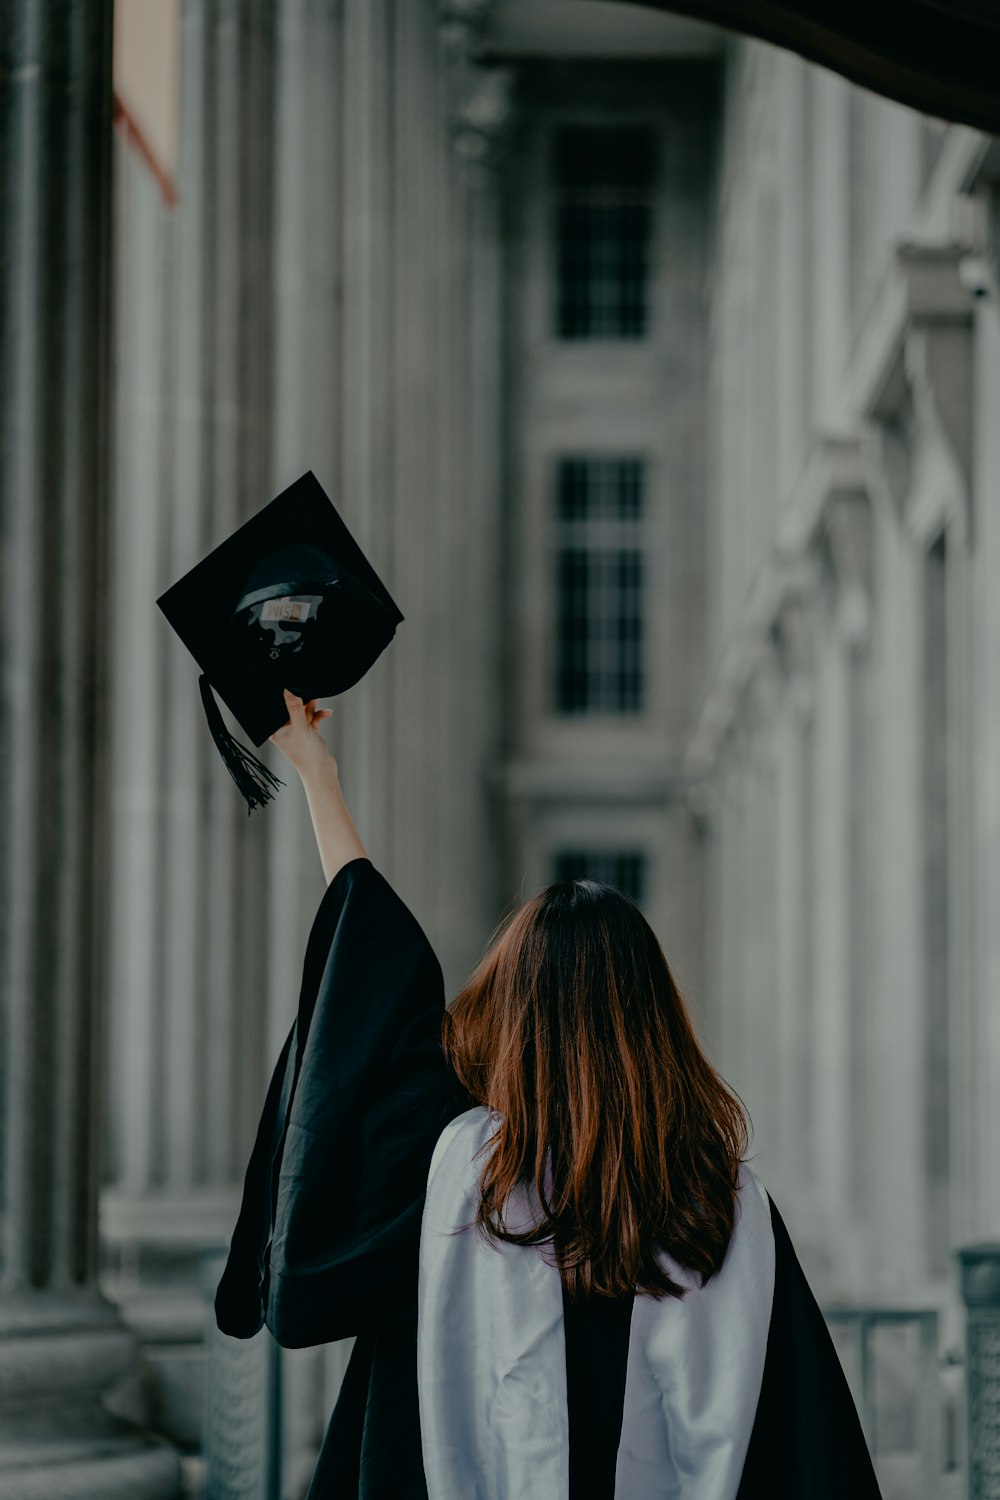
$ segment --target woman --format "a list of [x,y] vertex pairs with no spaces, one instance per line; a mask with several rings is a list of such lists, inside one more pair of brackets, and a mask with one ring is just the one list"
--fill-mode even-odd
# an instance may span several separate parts
[[286,693],[290,721],[271,737],[301,775],[328,884],[307,944],[298,1012],[269,1088],[216,1311],[221,1330],[245,1338],[265,1323],[285,1347],[357,1338],[308,1497],[428,1497],[432,1500],[616,1500],[878,1497],[878,1489],[846,1380],[776,1209],[745,1163],[746,1123],[741,1103],[703,1056],[655,935],[628,897],[590,881],[556,883],[512,915],[448,1011],[439,964],[416,921],[370,862],[342,797],[337,766],[317,728],[329,712]]

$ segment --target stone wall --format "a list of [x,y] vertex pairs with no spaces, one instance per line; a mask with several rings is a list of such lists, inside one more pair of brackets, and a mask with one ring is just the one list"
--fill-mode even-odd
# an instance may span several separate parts
[[712,300],[709,667],[704,702],[687,754],[712,809],[713,1021],[725,1064],[754,1115],[761,1171],[782,1203],[821,1297],[854,1301],[928,1299],[941,1309],[948,1342],[960,1334],[954,1250],[970,1236],[996,1235],[1000,1205],[983,1144],[996,1136],[995,923],[992,913],[1000,759],[991,751],[994,691],[986,664],[996,625],[992,537],[997,524],[996,363],[1000,313],[986,235],[993,156],[988,139],[879,99],[775,49],[741,42],[730,49]]
[[[293,1016],[306,935],[323,887],[302,788],[273,746],[260,751],[288,784],[249,820],[203,724],[195,664],[157,615],[155,596],[306,468],[315,472],[405,614],[394,643],[326,726],[353,815],[372,858],[425,926],[453,992],[492,925],[495,876],[489,857],[484,766],[495,732],[497,499],[491,455],[497,429],[497,271],[492,234],[495,138],[507,110],[502,75],[475,66],[476,16],[450,18],[428,3],[192,0],[181,13],[181,137],[174,204],[126,135],[116,141],[116,452],[110,677],[112,734],[109,1155],[102,1209],[107,1288],[143,1341],[147,1377],[131,1394],[132,1409],[192,1453],[202,1441],[205,1304],[198,1263],[229,1241],[244,1168],[270,1068]],[[286,1481],[294,1493],[308,1475],[349,1349],[344,1345],[285,1357]]]

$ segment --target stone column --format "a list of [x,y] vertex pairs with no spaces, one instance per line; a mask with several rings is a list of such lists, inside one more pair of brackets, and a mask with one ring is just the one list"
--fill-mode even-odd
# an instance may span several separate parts
[[754,1148],[759,1151],[763,1175],[769,1179],[779,1125],[773,1110],[776,1067],[776,972],[775,951],[777,916],[774,903],[777,869],[774,724],[778,705],[777,659],[767,639],[760,639],[748,650],[747,679],[741,706],[746,740],[744,779],[745,844],[741,874],[740,905],[740,939],[742,952],[736,1002],[741,1018],[741,1047],[737,1061],[754,1125]]
[[866,1082],[871,1063],[870,1009],[867,1004],[868,852],[863,817],[869,771],[865,691],[871,617],[870,510],[863,492],[837,490],[829,494],[821,523],[820,543],[829,589],[821,684],[820,771],[817,793],[819,927],[815,987],[819,1031],[816,1061],[819,1161],[828,1218],[824,1232],[838,1248],[831,1294],[849,1296],[854,1282],[865,1285],[865,1261],[858,1238],[859,1184],[872,1146]]
[[847,113],[850,86],[831,73],[819,71],[812,75],[812,134],[811,193],[808,209],[815,255],[813,374],[815,381],[814,420],[828,431],[841,430],[850,420],[836,377],[843,364],[848,322],[848,253],[843,227],[848,214]]
[[811,1194],[804,1196],[811,1175],[807,1158],[808,1134],[803,1127],[811,1095],[805,1053],[808,1037],[807,1023],[810,908],[807,825],[810,781],[805,761],[809,744],[808,725],[815,706],[812,683],[813,629],[808,599],[797,591],[784,597],[775,619],[776,652],[786,679],[777,729],[777,798],[775,834],[777,845],[776,909],[775,1044],[777,1055],[774,1110],[779,1127],[775,1150],[775,1192],[786,1201],[804,1204],[798,1222],[805,1223]]
[[[386,576],[381,539],[372,537],[367,491],[345,467],[344,454],[368,433],[356,410],[344,410],[349,389],[355,402],[371,400],[369,371],[356,361],[377,358],[376,342],[366,326],[363,348],[345,359],[347,324],[357,318],[358,288],[344,286],[347,252],[346,173],[365,175],[367,167],[345,92],[349,79],[375,120],[386,124],[390,101],[372,86],[371,69],[378,60],[346,33],[369,19],[375,26],[383,5],[372,1],[370,18],[352,5],[349,23],[339,0],[282,0],[275,13],[275,75],[273,189],[273,365],[271,429],[273,435],[271,492],[275,494],[311,467],[380,575]],[[306,801],[293,772],[272,809],[267,809],[267,1061],[273,1062],[294,1016],[299,966],[324,883]],[[325,1347],[280,1352],[283,1494],[302,1494],[307,1487],[353,1343],[345,1339]],[[369,727],[392,654],[391,649],[356,689],[332,703],[334,714],[323,732],[340,759],[345,791],[375,866],[383,868],[381,826],[373,823],[371,785],[379,782],[384,743],[372,748]],[[378,247],[362,243],[357,253],[377,260]],[[389,313],[375,291],[375,308],[384,317]]]
[[753,1111],[755,1105],[750,1096],[752,1082],[747,1063],[747,1036],[751,1022],[747,1009],[743,946],[749,927],[747,912],[748,891],[754,876],[750,847],[750,817],[751,781],[749,758],[750,744],[743,715],[736,715],[729,748],[730,757],[729,786],[731,798],[731,816],[729,840],[729,881],[726,912],[729,935],[726,1017],[722,1058],[723,1071]]
[[715,998],[715,1059],[729,1080],[738,1088],[741,1082],[733,1070],[738,1053],[736,1030],[738,1019],[740,969],[738,956],[741,938],[740,904],[741,872],[740,858],[741,802],[742,781],[739,762],[740,746],[736,732],[731,732],[721,747],[719,777],[720,789],[717,844],[720,881],[718,926],[721,940],[718,989]]
[[877,1254],[871,1280],[880,1296],[899,1298],[921,1284],[925,1265],[926,1205],[924,1175],[917,1143],[922,1139],[924,1104],[922,1045],[924,1034],[921,943],[922,812],[919,751],[911,727],[920,722],[920,575],[910,540],[902,534],[893,507],[879,491],[873,509],[879,607],[872,654],[873,693],[882,707],[873,729],[872,795],[878,810],[878,838],[871,862],[872,916],[880,934],[871,975],[879,1001],[872,1014],[874,1056],[878,1059],[879,1085],[871,1119],[872,1137],[880,1143],[872,1163],[873,1224]]
[[465,802],[459,809],[466,863],[460,878],[472,897],[463,933],[456,933],[453,964],[457,973],[472,966],[503,902],[504,873],[499,856],[488,863],[483,856],[501,848],[505,818],[502,803],[490,794],[487,771],[498,755],[503,731],[501,681],[503,654],[501,581],[502,529],[502,370],[503,252],[500,211],[504,143],[512,121],[512,69],[478,63],[479,28],[491,8],[489,0],[459,14],[445,5],[442,35],[449,60],[450,168],[457,168],[453,191],[462,218],[457,234],[462,254],[455,322],[457,386],[464,393],[465,417],[461,459],[452,496],[459,536],[465,539],[466,564],[453,569],[458,608],[468,623],[462,634],[462,690],[454,707],[458,783],[465,788]]
[[134,1365],[134,1343],[96,1287],[97,1146],[103,1085],[100,1065],[107,943],[107,757],[109,734],[105,673],[108,494],[112,10],[107,0],[46,5],[11,0],[0,12],[0,168],[4,209],[0,238],[0,528],[3,570],[3,620],[0,956],[0,1134],[4,1143],[0,1219],[0,1489],[7,1500],[35,1497],[173,1496],[179,1471],[173,1450],[150,1445],[105,1415],[101,1394]]
[[[977,986],[967,960],[981,913],[971,913],[981,873],[972,863],[972,726],[978,722],[979,698],[968,678],[975,573],[966,555],[972,527],[972,299],[958,272],[960,253],[956,246],[898,245],[892,272],[907,313],[871,372],[864,404],[871,423],[869,479],[878,563],[877,598],[871,669],[881,711],[878,782],[872,784],[882,826],[873,861],[873,903],[881,947],[880,995],[894,997],[875,1014],[881,1088],[872,1108],[872,1126],[885,1143],[873,1165],[872,1203],[881,1249],[881,1289],[892,1296],[908,1277],[916,1287],[945,1276],[947,1240],[954,1244],[948,1189],[958,1165],[952,1140],[950,1165],[939,1157],[945,1108],[964,1148],[971,1144],[972,1126],[960,1059],[974,1043]],[[924,713],[944,714],[947,730],[946,787],[929,796],[926,781],[931,734],[925,729],[917,741],[908,725],[925,725]],[[933,624],[927,570],[930,550],[943,535],[947,537],[943,612]],[[957,1088],[945,1104],[936,1090],[949,1069]],[[926,694],[943,691],[948,699],[944,709]],[[934,885],[928,883],[928,855],[934,850]]]
[[437,13],[427,55],[428,116],[434,123],[427,145],[427,203],[430,211],[426,226],[437,286],[436,313],[428,333],[433,385],[434,492],[427,499],[438,543],[428,558],[429,619],[440,613],[445,652],[427,662],[430,721],[435,727],[434,806],[429,834],[433,847],[441,851],[435,914],[428,910],[449,993],[459,985],[471,946],[478,951],[475,898],[482,861],[480,831],[469,814],[476,788],[475,773],[464,752],[478,740],[478,705],[467,647],[484,601],[473,600],[468,592],[469,574],[480,554],[481,534],[472,519],[469,488],[475,458],[468,443],[468,425],[475,398],[464,369],[462,340],[467,336],[465,186],[452,151],[454,40]]
[[729,970],[728,961],[728,886],[731,802],[728,768],[722,757],[722,742],[715,742],[703,762],[701,777],[703,805],[707,808],[710,845],[710,861],[706,966],[707,1005],[704,1038],[713,1061],[720,1065],[725,1054],[725,1037]]
[[974,779],[977,815],[972,837],[975,889],[973,898],[976,1005],[969,1004],[959,1043],[965,1051],[958,1058],[971,1082],[966,1103],[967,1123],[958,1122],[958,1145],[965,1148],[967,1165],[962,1177],[965,1190],[961,1222],[978,1235],[992,1233],[1000,1223],[1000,1193],[993,1144],[1000,1136],[1000,1007],[994,1000],[1000,993],[1000,694],[995,691],[997,653],[1000,649],[1000,592],[996,585],[1000,563],[1000,507],[990,501],[1000,469],[1000,425],[994,420],[1000,398],[1000,301],[991,301],[976,312],[974,400],[974,491],[977,501],[977,538],[973,557],[975,610],[972,662],[976,712]]
[[[393,257],[391,172],[394,93],[393,7],[384,0],[344,0],[341,25],[340,111],[331,128],[336,150],[338,258],[342,287],[336,355],[340,439],[335,460],[335,480],[348,524],[394,596],[400,598],[400,548],[391,486],[394,457],[391,436],[396,415],[392,386],[392,349],[396,320],[409,314],[394,306],[391,291]],[[390,793],[393,746],[390,711],[392,678],[397,664],[397,641],[335,711],[342,732],[344,786],[373,861],[391,877],[398,810]],[[415,624],[403,587],[401,640],[413,634]]]
[[834,1244],[842,1231],[846,1189],[847,1155],[845,1097],[847,1033],[848,933],[847,904],[848,893],[847,836],[850,788],[846,738],[846,674],[842,651],[828,614],[818,642],[816,669],[816,769],[812,815],[816,832],[813,875],[815,934],[814,962],[810,982],[815,1021],[812,1067],[815,1089],[813,1103],[815,1156],[812,1169],[822,1178],[824,1220],[818,1227],[824,1243]]
[[[202,1346],[207,1310],[196,1286],[200,1252],[227,1245],[267,1077],[267,840],[299,790],[288,784],[276,803],[249,819],[208,735],[197,689],[198,666],[162,620],[151,628],[141,611],[155,612],[155,597],[271,497],[272,6],[269,0],[191,0],[183,7],[181,139],[170,280],[172,364],[161,395],[169,428],[161,491],[145,483],[118,497],[120,519],[130,504],[160,511],[159,525],[122,529],[112,590],[116,643],[113,688],[117,722],[112,820],[115,833],[112,1011],[116,1046],[109,1132],[116,1149],[102,1213],[108,1286],[142,1340],[150,1374],[140,1409],[146,1421],[192,1450],[200,1442]],[[297,935],[283,950],[285,991],[294,1003],[302,945]],[[128,714],[131,689],[142,692],[142,715]],[[156,652],[144,650],[147,631],[154,636]],[[264,747],[274,765],[280,753]]]
[[[389,466],[369,462],[370,471],[386,474],[385,499],[391,512],[392,572],[406,619],[392,648],[391,693],[379,738],[395,744],[379,794],[393,811],[386,841],[391,850],[390,872],[404,900],[411,901],[440,957],[448,989],[455,987],[481,947],[483,870],[482,751],[483,696],[497,680],[492,661],[479,650],[490,609],[498,555],[495,513],[481,505],[480,475],[496,484],[494,439],[485,432],[479,402],[488,402],[495,422],[497,345],[486,342],[480,362],[470,351],[468,187],[452,147],[464,95],[461,30],[470,22],[430,3],[395,8],[392,25],[392,104],[389,142],[391,218],[388,227],[392,356],[385,383],[389,398]],[[472,413],[478,407],[474,434],[487,442],[482,458],[471,449]],[[482,315],[493,318],[489,282]],[[374,233],[370,247],[377,256],[384,237]]]

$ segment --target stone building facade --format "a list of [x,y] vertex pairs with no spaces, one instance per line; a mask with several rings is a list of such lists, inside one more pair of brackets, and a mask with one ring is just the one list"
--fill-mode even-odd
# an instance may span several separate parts
[[[2,292],[4,579],[20,625],[4,656],[4,988],[0,1467],[4,1495],[170,1495],[208,1480],[211,1494],[302,1494],[349,1351],[221,1347],[209,1305],[266,1079],[295,1004],[304,939],[323,886],[304,800],[291,774],[272,805],[248,819],[203,725],[194,664],[154,610],[156,595],[306,467],[318,474],[405,613],[396,641],[329,721],[347,795],[370,854],[424,924],[454,993],[505,908],[558,875],[592,872],[635,892],[676,967],[707,1045],[753,1115],[757,1169],[774,1192],[825,1307],[937,1314],[921,1362],[890,1345],[876,1361],[890,1427],[924,1378],[938,1446],[889,1434],[881,1472],[887,1496],[960,1494],[960,1382],[936,1366],[963,1339],[955,1250],[997,1236],[997,925],[1000,711],[990,706],[997,598],[1000,353],[996,144],[878,99],[788,54],[640,7],[534,0],[163,0],[153,42],[133,0],[106,1],[82,0],[44,25],[25,2],[0,58],[6,149]],[[111,1387],[113,1408],[174,1446],[108,1427],[96,1397]],[[33,686],[58,664],[56,740]],[[38,1404],[26,1438],[25,1398],[58,1390],[71,1421]],[[35,758],[16,752],[25,725],[43,746]]]
[[[788,1218],[823,1301],[936,1308],[944,1359],[962,1342],[956,1248],[995,1236],[1000,1210],[989,1142],[997,1138],[996,932],[996,714],[992,675],[997,593],[992,573],[996,526],[998,339],[995,143],[875,97],[775,49],[746,45],[729,51],[709,305],[708,668],[686,763],[707,809],[709,871],[706,894],[709,1034],[754,1116],[761,1169]],[[952,1430],[942,1464],[961,1463],[960,1422]]]
[[995,1228],[1000,1205],[984,1142],[994,1138],[997,1052],[991,1025],[994,758],[990,666],[995,607],[990,568],[995,503],[997,336],[994,152],[990,140],[875,98],[776,50],[747,45],[731,52],[711,284],[708,672],[687,759],[710,808],[711,1022],[722,1056],[757,1111],[764,1172],[787,1197],[826,1295],[949,1294],[955,1245]]
[[[268,808],[249,819],[206,734],[193,663],[151,606],[162,589],[288,483],[312,468],[407,617],[391,648],[326,726],[350,805],[372,858],[425,924],[452,987],[477,958],[497,901],[484,768],[499,716],[489,664],[498,649],[496,379],[491,363],[499,322],[498,268],[493,231],[493,137],[507,110],[503,75],[470,73],[471,20],[441,17],[430,4],[284,3],[188,3],[174,8],[180,59],[176,180],[165,188],[137,129],[116,134],[117,339],[111,677],[113,722],[109,1125],[102,1213],[106,1287],[143,1343],[144,1377],[121,1395],[124,1408],[197,1453],[205,1424],[204,1342],[212,1277],[235,1221],[244,1167],[271,1066],[294,1012],[306,935],[323,888],[302,788],[271,745],[261,752],[288,783]],[[287,1484],[294,1490],[311,1468],[348,1347],[282,1357]],[[245,1400],[241,1438],[217,1452],[215,1462],[256,1443],[260,1404]],[[229,1361],[230,1378],[260,1392],[258,1375]]]
[[505,269],[504,520],[510,563],[504,600],[510,653],[500,787],[507,833],[507,889],[536,889],[562,875],[590,873],[619,885],[641,902],[696,1004],[702,995],[702,840],[686,794],[685,747],[704,673],[704,496],[707,331],[704,285],[720,79],[715,51],[683,58],[558,56],[520,59],[503,178]]

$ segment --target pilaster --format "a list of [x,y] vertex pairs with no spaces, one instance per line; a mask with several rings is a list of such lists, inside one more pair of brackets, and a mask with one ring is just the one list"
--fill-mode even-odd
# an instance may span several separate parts
[[[131,1393],[137,1415],[190,1450],[201,1442],[203,1341],[209,1309],[193,1290],[203,1250],[225,1248],[235,1220],[239,1189],[269,1067],[267,846],[275,816],[292,816],[298,786],[288,783],[275,806],[248,818],[211,744],[198,698],[196,665],[171,632],[160,629],[156,658],[141,674],[142,705],[154,746],[153,769],[136,762],[142,746],[126,721],[116,746],[112,824],[119,852],[132,847],[139,857],[113,866],[111,1140],[121,1143],[103,1197],[104,1283],[142,1342],[149,1378]],[[129,532],[130,549],[116,558],[112,684],[118,715],[127,721],[137,642],[145,637],[140,611],[154,609],[153,598],[271,497],[274,50],[271,0],[195,0],[182,9],[181,140],[169,291],[173,359],[161,397],[169,432],[160,493],[118,493],[119,506],[158,506],[162,524],[152,533]],[[131,569],[156,583],[144,598],[126,583]],[[133,786],[141,788],[141,826],[135,828]],[[293,969],[284,981],[287,994],[297,983]]]
[[109,570],[111,166],[111,4],[100,0],[46,7],[12,1],[0,14],[0,182],[5,211],[0,229],[0,527],[3,562],[0,865],[0,1138],[4,1141],[0,1217],[0,1488],[7,1500],[40,1495],[88,1500],[131,1495],[171,1498],[180,1480],[176,1454],[109,1417],[101,1397],[135,1369],[135,1343],[97,1288],[97,1187],[108,952],[108,748],[114,729],[108,714],[106,594]]

